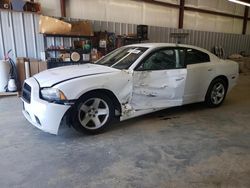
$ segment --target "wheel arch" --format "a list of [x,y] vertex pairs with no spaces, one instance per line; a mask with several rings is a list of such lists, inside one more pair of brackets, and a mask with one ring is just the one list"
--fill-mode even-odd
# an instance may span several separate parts
[[217,79],[221,79],[225,81],[226,85],[226,89],[228,89],[229,83],[229,82],[228,78],[224,75],[221,75],[217,76],[211,81],[209,87],[213,81]]
[[[221,105],[224,100],[228,89],[229,83],[229,82],[228,78],[224,75],[219,75],[215,77],[215,79],[214,77],[210,83],[205,96],[204,101],[209,107],[217,107]],[[210,100],[210,93],[214,84],[216,80],[217,80],[219,79],[224,82],[225,82],[226,86],[225,84],[225,93],[222,101],[218,104],[212,104]]]
[[224,75],[220,75],[216,76],[216,77],[212,79],[207,88],[204,98],[204,101],[206,99],[209,89],[210,88],[212,83],[217,79],[221,79],[225,81],[226,85],[226,91],[228,88],[229,82],[227,77]]
[[113,103],[115,108],[115,111],[116,109],[119,113],[120,115],[121,113],[121,109],[122,111],[121,105],[118,99],[115,94],[111,91],[107,89],[95,89],[88,91],[80,96],[78,99],[79,100],[85,96],[88,95],[92,95],[90,94],[96,93],[100,94],[100,93],[105,95],[109,97]]

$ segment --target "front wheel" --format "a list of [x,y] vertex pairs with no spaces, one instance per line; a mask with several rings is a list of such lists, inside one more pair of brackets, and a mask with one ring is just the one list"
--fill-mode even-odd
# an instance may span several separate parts
[[210,107],[216,107],[220,106],[223,102],[225,98],[227,91],[226,83],[223,79],[219,78],[214,80],[213,80],[210,85],[207,92],[205,100],[206,104]]
[[107,128],[110,123],[113,119],[115,110],[112,102],[110,98],[105,95],[100,94],[96,93],[92,93],[81,98],[76,105],[76,109],[74,110],[73,117],[73,126],[77,131],[90,133],[92,134],[96,134],[102,132],[106,128]]

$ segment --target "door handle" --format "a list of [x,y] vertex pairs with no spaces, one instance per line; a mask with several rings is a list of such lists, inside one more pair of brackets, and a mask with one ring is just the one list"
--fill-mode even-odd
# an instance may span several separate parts
[[209,67],[208,71],[212,71],[214,69],[210,68]]
[[182,78],[177,78],[176,81],[179,81],[184,80],[184,77],[180,77]]

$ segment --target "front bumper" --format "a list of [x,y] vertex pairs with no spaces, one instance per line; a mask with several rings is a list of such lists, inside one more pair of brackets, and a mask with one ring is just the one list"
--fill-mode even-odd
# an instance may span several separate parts
[[32,124],[36,127],[46,132],[53,134],[57,134],[62,119],[64,115],[71,106],[69,105],[50,103],[44,100],[40,99],[40,88],[38,83],[34,78],[30,78],[25,81],[31,88],[30,101],[31,102],[28,102],[24,99],[22,97],[23,105],[23,111],[22,111],[26,119]]

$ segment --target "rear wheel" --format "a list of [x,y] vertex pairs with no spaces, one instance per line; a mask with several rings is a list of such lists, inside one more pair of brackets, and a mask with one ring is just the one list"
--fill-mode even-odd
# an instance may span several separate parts
[[82,97],[78,102],[74,111],[73,116],[73,127],[77,130],[81,132],[85,132],[93,134],[99,133],[103,131],[108,127],[114,116],[115,109],[114,108],[112,101],[105,95],[100,94],[96,93],[92,93]]
[[213,80],[210,85],[206,95],[205,101],[208,106],[211,107],[216,107],[220,106],[223,102],[225,98],[227,92],[227,88],[226,83],[223,79],[219,78]]

